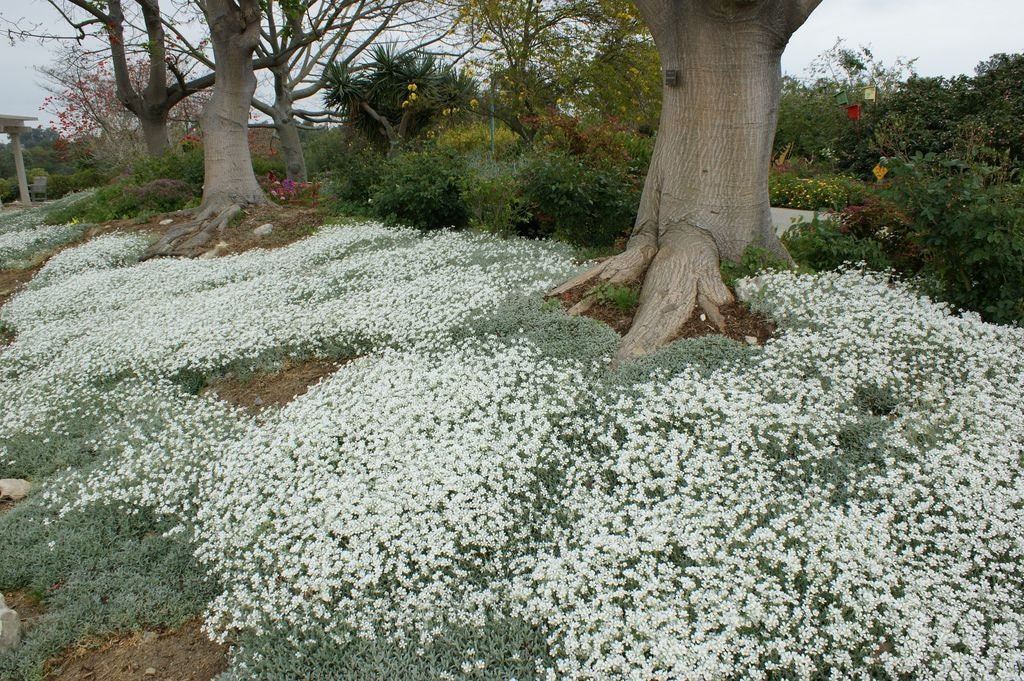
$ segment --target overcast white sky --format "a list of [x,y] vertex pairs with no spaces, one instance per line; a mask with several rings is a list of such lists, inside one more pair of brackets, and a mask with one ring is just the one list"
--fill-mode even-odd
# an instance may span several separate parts
[[[916,67],[918,73],[925,76],[971,74],[977,63],[995,53],[1024,52],[1024,2],[1016,0],[825,0],[820,7],[794,36],[783,58],[783,68],[788,73],[800,76],[815,57],[832,46],[837,38],[843,38],[850,47],[869,46],[883,63],[890,64],[898,57],[917,58]],[[11,44],[5,38],[0,44],[0,113],[39,117],[43,123],[50,117],[39,110],[46,93],[38,83],[40,78],[34,71],[35,66],[49,64],[50,58],[48,48],[33,42]],[[37,21],[57,21],[52,10],[43,0],[0,0],[0,15],[11,20],[25,16]]]

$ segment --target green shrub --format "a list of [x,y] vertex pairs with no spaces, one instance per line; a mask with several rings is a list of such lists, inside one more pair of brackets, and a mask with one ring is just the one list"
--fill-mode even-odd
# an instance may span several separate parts
[[750,245],[742,252],[740,262],[722,261],[720,268],[722,279],[729,287],[733,287],[738,279],[751,276],[763,270],[770,269],[775,270],[790,269],[790,265],[766,249],[754,245]]
[[158,157],[148,157],[140,159],[135,163],[131,177],[131,183],[138,185],[144,185],[156,180],[165,179],[179,180],[188,184],[197,192],[201,192],[205,176],[203,153],[202,148],[191,148],[183,150],[171,150]]
[[561,152],[540,153],[528,160],[522,170],[523,192],[539,236],[553,236],[573,244],[586,247],[606,247],[627,234],[631,228],[639,206],[641,183],[624,168],[600,167],[587,164],[583,157],[571,156]]
[[166,212],[182,209],[195,195],[193,187],[184,181],[167,179],[158,179],[139,186],[135,186],[124,182],[100,188],[91,197],[65,208],[52,211],[47,215],[47,221],[56,224],[63,224],[75,221],[92,223],[131,218],[147,214]]
[[50,199],[56,199],[68,194],[100,186],[107,183],[110,179],[108,175],[94,168],[86,168],[69,175],[51,175],[49,179],[48,194]]
[[370,201],[374,187],[380,180],[386,162],[380,153],[368,147],[362,147],[344,151],[333,161],[329,169],[322,171],[321,201],[328,211],[338,214],[357,215],[368,215],[372,214]]
[[168,212],[182,209],[190,199],[194,198],[195,194],[191,186],[185,181],[165,178],[154,180],[138,187],[126,186],[123,192],[137,202],[137,208],[132,210],[136,214],[143,212],[152,212],[157,213]]
[[[491,128],[489,124],[481,122],[472,124],[462,125],[444,130],[438,134],[435,143],[438,149],[469,157],[490,158],[492,150],[491,139]],[[503,124],[494,127],[494,158],[500,160],[510,159],[519,153],[521,145],[521,138]]]
[[65,224],[75,222],[102,222],[123,217],[121,213],[127,202],[124,194],[123,185],[118,184],[100,188],[94,194],[83,200],[66,207],[52,210],[47,215],[46,222],[53,224]]
[[452,154],[434,151],[407,152],[388,160],[372,190],[372,212],[382,218],[425,229],[466,226],[469,219],[469,212],[461,191],[467,169],[464,160]]
[[1024,185],[1001,182],[1000,169],[929,155],[902,162],[894,161],[891,168],[895,177],[887,196],[907,212],[909,219],[909,239],[919,249],[921,264],[920,274],[938,287],[934,294],[957,306],[979,312],[989,321],[1001,323],[1024,322]]
[[252,156],[252,166],[257,177],[265,177],[272,174],[278,177],[285,177],[287,173],[285,162],[282,157],[278,156],[272,157]]
[[528,215],[519,180],[512,167],[507,165],[485,163],[470,171],[464,179],[461,196],[466,205],[469,215],[469,225],[475,229],[505,235],[516,234],[520,226],[527,221]]
[[596,124],[587,125],[575,117],[557,113],[549,113],[536,119],[535,145],[540,149],[583,159],[587,166],[619,170],[639,177],[647,171],[653,151],[653,137],[640,135],[608,118]]
[[18,190],[17,181],[4,178],[0,178],[0,201],[9,202],[17,198]]
[[847,263],[863,263],[866,268],[876,270],[885,270],[891,267],[892,263],[878,242],[869,238],[859,238],[843,230],[841,225],[831,220],[816,220],[808,223],[802,222],[794,224],[783,237],[783,242],[792,257],[798,264],[816,271],[833,270]]
[[870,239],[879,243],[881,247],[897,269],[906,272],[913,272],[920,269],[919,247],[911,240],[909,216],[900,207],[890,200],[872,196],[865,199],[863,203],[846,207],[839,214],[841,231],[860,239]]
[[626,285],[605,282],[595,288],[593,294],[599,303],[612,307],[622,312],[628,312],[638,307],[640,291],[638,287],[633,287]]
[[537,131],[534,140],[537,151],[525,161],[521,175],[523,193],[532,215],[532,230],[528,235],[551,236],[585,248],[607,249],[629,232],[636,217],[644,175],[648,169],[654,140],[627,129],[608,119],[597,124],[587,125],[573,117],[560,114],[546,114],[535,121]]

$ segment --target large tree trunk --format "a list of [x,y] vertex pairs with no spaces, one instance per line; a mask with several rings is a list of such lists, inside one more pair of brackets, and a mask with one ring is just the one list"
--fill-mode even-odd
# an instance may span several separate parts
[[248,123],[251,100],[257,85],[253,64],[253,56],[259,37],[261,10],[257,0],[206,0],[204,10],[210,30],[215,60],[215,78],[212,95],[199,117],[203,135],[205,176],[202,200],[195,220],[169,231],[150,251],[149,255],[196,255],[246,206],[267,203],[266,198],[255,177],[248,141]]
[[[781,86],[781,56],[787,40],[821,0],[637,0],[637,4],[654,35],[665,74],[661,122],[637,220],[626,251],[553,291],[557,294],[599,279],[616,283],[643,281],[637,314],[620,347],[617,360],[647,353],[670,341],[698,306],[721,328],[725,325],[718,308],[733,300],[719,273],[720,258],[738,260],[747,245],[756,244],[789,259],[772,227],[768,195],[768,174]],[[583,312],[590,303],[586,300],[573,311]]]
[[[247,31],[232,31],[223,27],[224,22],[237,27],[242,22],[234,17],[241,12],[227,7],[227,3],[220,0],[208,2],[208,20],[211,25],[215,58],[215,81],[212,95],[200,116],[204,149],[205,179],[201,210],[219,210],[232,205],[263,204],[266,200],[253,171],[248,139],[248,125],[251,99],[257,84],[252,61],[259,24],[258,13],[252,24],[257,30],[250,40]],[[214,7],[225,5],[225,15],[213,15]]]

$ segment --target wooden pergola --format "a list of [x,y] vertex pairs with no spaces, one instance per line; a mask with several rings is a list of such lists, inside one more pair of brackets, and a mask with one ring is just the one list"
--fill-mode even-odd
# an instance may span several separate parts
[[26,125],[26,121],[36,121],[36,117],[18,116],[0,114],[0,132],[8,135],[12,142],[12,148],[18,180],[21,205],[28,206],[31,202],[19,135],[30,131],[30,127]]

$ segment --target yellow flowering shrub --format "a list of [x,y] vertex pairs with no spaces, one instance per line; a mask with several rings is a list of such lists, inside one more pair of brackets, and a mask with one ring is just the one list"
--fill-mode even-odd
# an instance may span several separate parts
[[815,210],[827,208],[840,209],[851,203],[852,194],[860,194],[856,186],[856,180],[841,176],[810,178],[800,178],[787,174],[772,174],[769,179],[769,189],[771,206],[807,210]]

